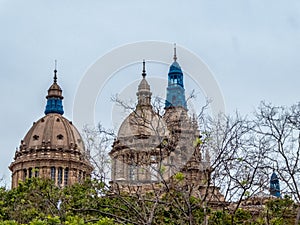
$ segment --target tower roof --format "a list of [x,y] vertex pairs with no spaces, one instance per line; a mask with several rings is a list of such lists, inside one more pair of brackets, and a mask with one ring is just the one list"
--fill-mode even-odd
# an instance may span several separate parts
[[169,69],[169,73],[168,74],[169,78],[173,76],[175,80],[176,79],[179,81],[175,84],[181,85],[179,86],[184,87],[183,80],[183,73],[181,68],[178,62],[176,61],[174,61],[171,65]]
[[58,98],[63,99],[62,93],[62,89],[60,87],[57,83],[57,71],[55,67],[54,74],[53,83],[48,90],[48,95],[45,97],[48,99],[52,97],[54,97]]
[[275,182],[279,181],[279,179],[276,173],[275,172],[274,170],[271,176],[271,182]]
[[182,87],[184,87],[183,82],[183,73],[179,64],[177,61],[176,42],[175,44],[174,42],[174,53],[173,60],[174,60],[169,69],[169,71],[168,76],[174,79],[178,79],[176,83]]
[[165,107],[166,109],[172,107],[182,107],[186,109],[187,109],[184,86],[183,79],[183,73],[181,68],[178,62],[177,63],[176,46],[175,44],[174,49],[174,53],[173,62],[170,66],[168,74],[168,81],[167,94],[166,98]]
[[150,93],[150,86],[145,78],[143,78],[138,86],[138,92],[145,91],[149,91]]

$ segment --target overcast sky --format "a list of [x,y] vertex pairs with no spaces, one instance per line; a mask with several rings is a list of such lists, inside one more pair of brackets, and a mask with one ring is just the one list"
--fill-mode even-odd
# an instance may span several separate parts
[[[174,1],[105,1],[46,1],[29,1],[0,0],[0,75],[1,82],[0,95],[1,102],[0,121],[0,149],[1,153],[0,172],[10,186],[10,174],[8,167],[12,160],[16,148],[34,121],[43,116],[47,91],[52,82],[54,59],[58,60],[59,85],[63,88],[65,116],[72,121],[72,108],[76,91],[84,74],[97,59],[116,47],[132,42],[152,40],[176,43],[194,52],[209,66],[222,91],[228,114],[237,110],[244,114],[251,113],[262,99],[277,105],[290,105],[299,101],[300,68],[300,1],[295,0],[285,1],[238,0]],[[137,80],[135,76],[128,76],[129,80]]]

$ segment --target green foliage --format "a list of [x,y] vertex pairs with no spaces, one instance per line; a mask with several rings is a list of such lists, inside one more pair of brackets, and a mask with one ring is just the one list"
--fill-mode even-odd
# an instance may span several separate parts
[[[206,222],[211,225],[247,224],[256,225],[271,224],[273,225],[294,224],[297,208],[294,202],[289,198],[271,200],[260,210],[258,215],[253,218],[249,210],[239,209],[233,211],[227,210],[215,210],[210,208],[198,198],[193,197],[186,187],[178,188],[178,187],[163,191],[158,196],[155,191],[141,195],[137,193],[129,194],[127,193],[113,194],[106,189],[103,183],[93,180],[89,180],[81,184],[77,184],[61,189],[56,187],[50,180],[31,179],[23,182],[16,189],[8,190],[4,188],[0,188],[0,225],[57,225],[61,224],[70,225],[85,224],[90,225],[145,224],[150,222],[152,224],[205,224]],[[175,181],[181,182],[184,178],[183,173],[177,173],[174,177]],[[62,203],[58,208],[58,202]]]
[[11,220],[8,220],[4,221],[1,222],[0,220],[0,225],[20,225],[15,221]]
[[250,192],[249,191],[245,191],[245,192],[244,196],[247,197],[251,196],[250,195]]
[[253,224],[252,222],[253,219],[249,211],[244,210],[240,208],[233,213],[229,213],[228,211],[223,211],[219,210],[212,213],[209,219],[209,224],[212,225],[221,225],[240,224]]
[[286,196],[282,199],[278,198],[271,200],[269,200],[266,204],[266,209],[263,215],[264,218],[272,224],[275,225],[285,225],[294,224],[295,222],[297,207],[294,202],[289,196]]
[[252,217],[249,211],[247,211],[243,209],[239,208],[235,213],[233,216],[234,217],[233,219],[235,224],[251,224],[251,221]]
[[104,218],[100,219],[97,223],[94,224],[99,225],[116,225],[116,223],[114,223],[114,220],[109,218]]
[[84,219],[81,218],[77,216],[68,216],[65,222],[65,225],[84,225],[85,223]]
[[199,138],[201,137],[196,137],[196,138],[193,142],[193,146],[196,147],[202,144],[203,143],[201,139]]
[[218,210],[214,212],[210,215],[209,220],[209,225],[229,225],[230,223],[230,215],[226,212],[224,211]]
[[247,185],[248,181],[247,180],[243,180],[239,183],[243,186]]
[[2,205],[0,218],[8,220],[14,220],[20,223],[28,223],[36,218],[45,218],[47,214],[53,216],[57,215],[56,203],[58,199],[58,188],[55,187],[51,181],[47,180],[42,180],[33,178],[20,183],[18,187],[12,190],[6,192]]
[[164,174],[166,170],[166,167],[165,166],[161,166],[160,171],[159,170],[160,174]]
[[174,176],[174,178],[178,181],[183,181],[184,179],[184,174],[180,172],[177,172]]

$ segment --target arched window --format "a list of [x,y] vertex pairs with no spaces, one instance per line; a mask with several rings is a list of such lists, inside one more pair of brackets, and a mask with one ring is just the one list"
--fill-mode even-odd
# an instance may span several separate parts
[[137,169],[135,165],[131,164],[130,166],[129,164],[129,180],[133,180],[132,181],[137,179],[137,175],[136,171],[137,173],[136,169]]
[[34,169],[35,177],[39,177],[39,168],[37,167]]
[[32,176],[32,168],[29,168],[29,173],[28,177],[31,178]]
[[56,172],[56,168],[55,167],[51,167],[51,181],[52,179],[55,183]]
[[23,169],[23,181],[25,181],[27,177],[27,169]]
[[59,167],[58,170],[58,178],[57,180],[59,187],[62,183],[63,170],[62,167]]
[[70,168],[65,168],[64,173],[64,186],[67,186],[68,184],[69,169]]

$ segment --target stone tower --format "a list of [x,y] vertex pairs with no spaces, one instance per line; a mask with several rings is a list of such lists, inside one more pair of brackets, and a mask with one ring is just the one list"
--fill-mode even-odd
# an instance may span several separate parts
[[47,101],[45,112],[45,116],[33,123],[33,125],[26,134],[15,154],[14,160],[9,167],[12,172],[12,189],[18,186],[19,181],[23,181],[28,178],[37,177],[49,179],[53,180],[57,186],[62,187],[79,182],[90,176],[93,169],[88,159],[82,138],[75,126],[63,116],[63,106],[62,102],[63,98],[62,94],[62,90],[57,83],[57,71],[55,68],[54,73],[54,81],[48,90]]
[[210,174],[210,166],[206,156],[203,158],[199,147],[200,133],[198,129],[198,125],[196,120],[191,118],[188,114],[187,103],[185,95],[184,82],[182,69],[177,61],[176,46],[174,46],[174,51],[173,62],[169,68],[168,77],[168,84],[166,93],[165,112],[163,117],[166,122],[169,132],[170,132],[169,141],[173,150],[171,154],[174,161],[173,164],[173,170],[183,172],[186,182],[190,184],[203,185],[203,181],[209,180]]
[[184,185],[191,185],[198,191],[203,192],[208,191],[212,201],[224,200],[217,187],[211,186],[206,189],[210,176],[209,156],[203,158],[200,150],[199,141],[200,135],[196,120],[191,118],[188,114],[183,78],[183,73],[180,66],[177,61],[176,52],[176,48],[174,48],[174,61],[169,68],[168,79],[167,94],[165,104],[165,114],[161,116],[151,104],[151,95],[150,86],[146,80],[145,61],[143,65],[142,79],[138,87],[137,95],[138,101],[135,110],[125,119],[121,125],[116,139],[109,154],[112,160],[111,186],[113,190],[120,190],[124,191],[141,190],[146,191],[161,187],[161,183],[172,185],[172,181],[175,174],[182,173],[184,177]]
[[187,188],[191,187],[195,196],[203,195],[208,196],[210,202],[224,201],[224,198],[219,191],[219,188],[210,184],[210,166],[208,153],[203,158],[200,148],[200,135],[196,120],[191,118],[188,114],[183,78],[183,73],[180,66],[177,61],[176,52],[176,48],[174,48],[174,61],[169,68],[168,79],[167,94],[165,104],[165,111],[162,116],[151,104],[151,95],[150,86],[146,79],[145,62],[143,68],[142,79],[139,85],[137,94],[138,102],[134,111],[124,120],[119,129],[118,135],[113,144],[112,149],[109,154],[112,160],[111,186],[113,190],[129,191],[129,192],[138,190],[144,192],[159,189],[163,186],[171,186],[177,183],[175,175],[181,173],[184,178],[181,186]]
[[121,125],[116,139],[113,144],[112,149],[109,154],[112,160],[112,165],[111,182],[112,186],[117,185],[125,187],[129,185],[133,186],[137,186],[149,184],[157,182],[160,179],[157,168],[162,146],[161,143],[167,138],[168,134],[167,127],[162,117],[155,112],[151,104],[151,95],[150,86],[146,79],[145,62],[143,62],[143,66],[142,79],[138,86],[137,96],[138,102],[134,111],[125,119]]

